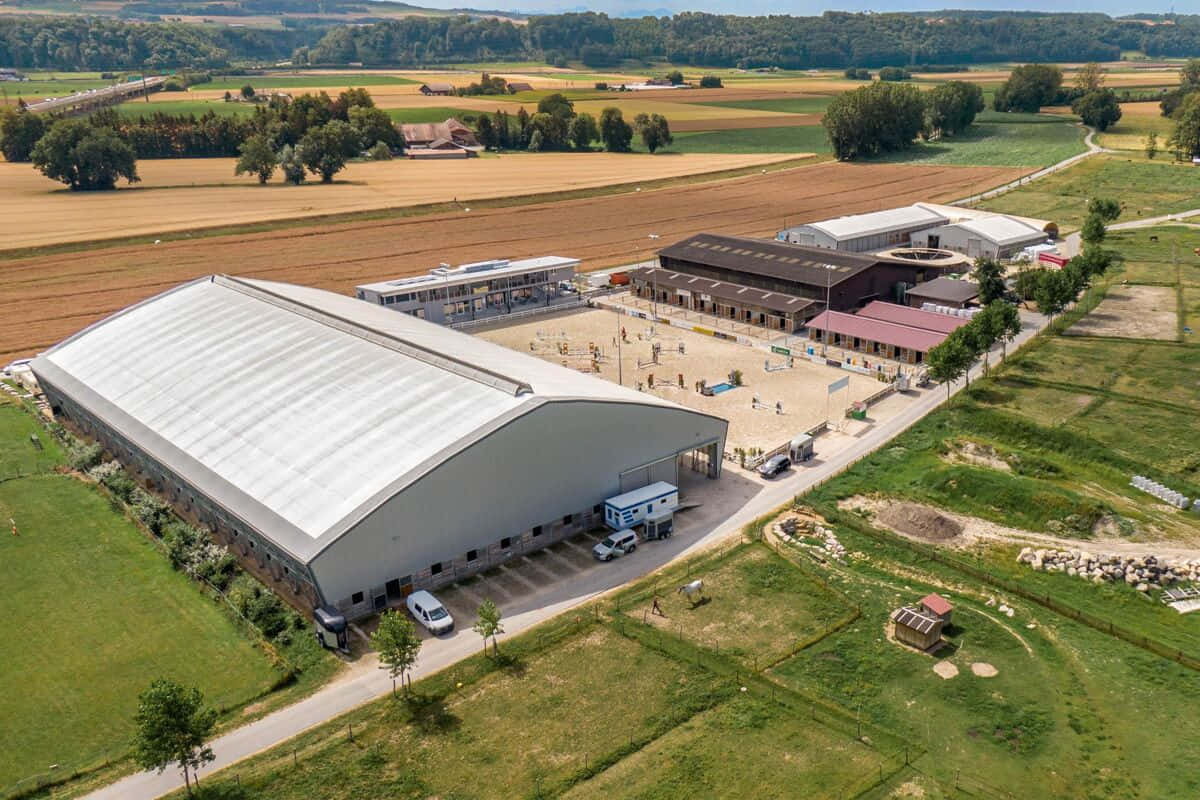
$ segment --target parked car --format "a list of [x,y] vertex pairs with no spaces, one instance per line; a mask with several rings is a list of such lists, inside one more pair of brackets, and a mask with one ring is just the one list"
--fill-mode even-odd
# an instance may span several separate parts
[[638,540],[637,534],[633,530],[625,529],[610,534],[594,546],[593,554],[596,559],[603,561],[609,561],[616,557],[635,552]]
[[433,634],[440,635],[452,631],[454,626],[453,618],[442,604],[430,592],[423,590],[418,590],[409,595],[406,599],[407,608],[414,618]]
[[759,474],[766,478],[774,478],[791,467],[791,461],[788,456],[780,454],[769,459],[758,467]]

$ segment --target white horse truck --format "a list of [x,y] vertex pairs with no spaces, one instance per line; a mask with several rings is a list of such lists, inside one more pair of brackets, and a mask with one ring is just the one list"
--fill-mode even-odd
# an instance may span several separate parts
[[605,500],[604,518],[608,527],[618,531],[632,528],[647,522],[647,517],[651,520],[655,535],[651,536],[648,529],[646,538],[665,538],[670,532],[669,515],[664,521],[664,512],[671,512],[679,506],[678,488],[671,484],[659,481]]

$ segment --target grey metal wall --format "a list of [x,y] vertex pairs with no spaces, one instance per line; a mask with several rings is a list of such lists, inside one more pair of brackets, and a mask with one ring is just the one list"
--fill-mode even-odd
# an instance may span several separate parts
[[727,422],[678,408],[580,400],[550,402],[504,426],[465,451],[455,455],[383,505],[319,554],[309,565],[328,603],[345,605],[355,592],[367,592],[392,580],[410,578],[416,586],[429,581],[431,564],[450,562],[471,550],[485,550],[505,537],[520,537],[537,526],[588,510],[621,491],[621,474],[715,441],[718,453],[723,451]]

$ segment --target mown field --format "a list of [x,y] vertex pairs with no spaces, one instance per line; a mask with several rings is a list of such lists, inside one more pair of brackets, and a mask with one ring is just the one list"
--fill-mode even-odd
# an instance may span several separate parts
[[[242,763],[234,770],[208,777],[209,790],[245,798],[355,797],[381,789],[394,797],[663,798],[1002,797],[1024,793],[1065,798],[1188,796],[1200,789],[1200,777],[1185,766],[1200,753],[1200,719],[1177,713],[1200,697],[1193,672],[1034,605],[1006,598],[1014,613],[998,610],[996,591],[919,557],[895,540],[865,535],[856,519],[837,523],[836,532],[852,554],[845,562],[813,559],[797,545],[781,545],[779,556],[754,542],[668,569],[631,587],[597,609],[586,609],[502,643],[500,659],[479,655],[415,684],[413,697],[385,698]],[[734,629],[750,610],[739,597],[761,579],[764,563],[777,570],[769,625],[781,639],[795,630],[785,615],[850,602],[861,617],[825,633],[769,669],[749,665],[738,647],[649,621],[649,607],[657,586],[699,576],[713,589],[710,601],[694,610],[667,608],[668,621],[700,611]],[[940,591],[956,605],[942,652],[932,657],[898,645],[884,635],[889,611],[930,591]],[[753,650],[772,645],[751,631],[740,642]],[[940,661],[958,671],[945,679],[932,669]],[[1146,730],[1168,729],[1176,736],[1146,736]]]
[[1085,216],[1088,197],[1099,196],[1118,198],[1124,207],[1119,222],[1183,211],[1197,207],[1196,172],[1188,165],[1175,164],[1166,159],[1153,161],[1128,159],[1124,156],[1096,155],[1071,168],[1049,176],[1027,186],[981,203],[980,207],[1003,213],[1011,213],[1053,220],[1065,229],[1079,228]]
[[[203,595],[95,488],[56,470],[65,462],[57,443],[25,412],[0,393],[0,516],[5,530],[0,540],[0,612],[8,621],[10,644],[0,664],[0,682],[9,689],[0,695],[0,722],[6,744],[0,751],[0,796],[29,785],[25,779],[65,777],[122,759],[129,751],[138,694],[154,679],[164,677],[200,687],[214,708],[234,709],[269,691],[281,678],[264,652],[236,627],[228,615]],[[10,517],[16,522],[19,536],[10,535]],[[34,448],[29,436],[36,435],[43,449]]]

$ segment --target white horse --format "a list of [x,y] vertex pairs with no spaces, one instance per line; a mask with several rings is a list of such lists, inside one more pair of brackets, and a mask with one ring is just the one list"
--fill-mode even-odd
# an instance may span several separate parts
[[697,579],[681,586],[677,590],[677,594],[681,593],[686,595],[690,603],[694,606],[703,601],[703,580]]

